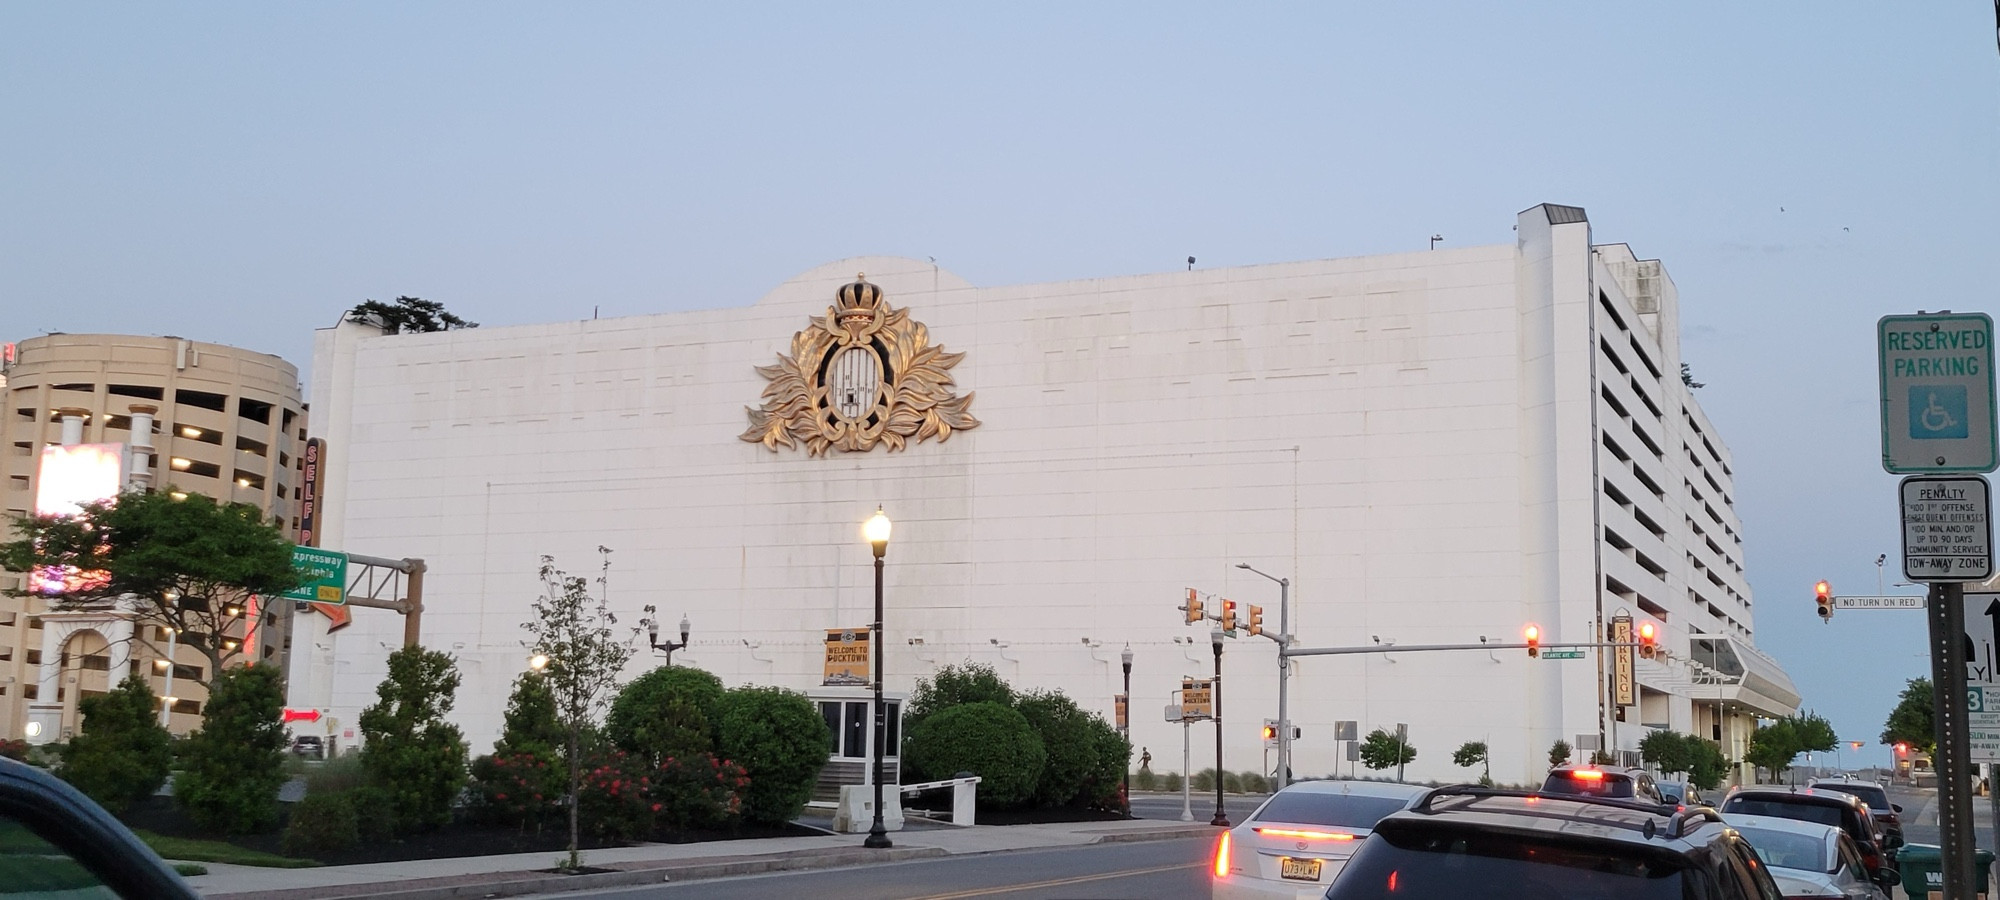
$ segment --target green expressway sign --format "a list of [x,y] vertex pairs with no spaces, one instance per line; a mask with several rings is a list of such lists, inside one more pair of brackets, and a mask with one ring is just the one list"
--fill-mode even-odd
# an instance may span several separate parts
[[345,587],[347,583],[348,557],[344,552],[323,550],[318,548],[298,546],[293,550],[293,566],[298,569],[309,579],[301,586],[282,595],[287,599],[340,605],[346,603]]

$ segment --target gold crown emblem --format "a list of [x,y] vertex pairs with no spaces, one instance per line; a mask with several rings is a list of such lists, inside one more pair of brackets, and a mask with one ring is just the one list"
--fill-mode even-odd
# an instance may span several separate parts
[[841,287],[837,293],[836,312],[838,320],[844,324],[851,321],[864,322],[875,320],[882,301],[882,290],[877,286],[866,282],[864,273],[857,273],[857,281]]

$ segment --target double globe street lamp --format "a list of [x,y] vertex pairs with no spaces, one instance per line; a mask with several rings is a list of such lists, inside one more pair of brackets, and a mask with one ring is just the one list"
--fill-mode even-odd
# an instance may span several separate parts
[[893,845],[887,834],[883,813],[884,745],[886,741],[886,714],[883,697],[884,613],[883,590],[884,560],[892,526],[879,504],[878,511],[863,525],[863,536],[872,548],[874,560],[874,618],[871,642],[873,646],[873,666],[874,737],[872,744],[873,819],[869,833],[863,844],[868,848],[889,848]]

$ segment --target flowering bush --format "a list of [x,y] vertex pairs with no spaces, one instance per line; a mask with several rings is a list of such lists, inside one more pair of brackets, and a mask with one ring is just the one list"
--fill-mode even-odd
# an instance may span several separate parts
[[692,829],[716,829],[732,827],[743,814],[743,799],[750,782],[744,767],[729,760],[718,760],[712,753],[686,757],[670,757],[662,761],[653,779],[651,812],[658,817],[657,825],[677,832]]
[[567,772],[552,753],[521,750],[479,757],[471,766],[478,818],[491,823],[509,825],[525,830],[531,827],[538,829],[561,818]]
[[29,745],[25,740],[15,739],[0,739],[0,757],[27,762],[29,754]]
[[648,836],[653,830],[658,804],[655,800],[653,775],[640,757],[620,750],[609,750],[594,755],[586,761],[581,780],[578,812],[582,828],[601,838],[609,840],[629,840]]

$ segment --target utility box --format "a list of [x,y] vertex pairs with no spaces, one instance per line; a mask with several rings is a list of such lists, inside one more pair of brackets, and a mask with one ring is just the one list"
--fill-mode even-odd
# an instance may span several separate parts
[[[840,833],[865,833],[872,829],[874,811],[872,806],[874,789],[872,785],[844,785],[840,787],[839,799],[833,819],[833,830]],[[900,831],[905,824],[900,800],[900,791],[897,786],[885,785],[882,796],[884,825],[887,831]]]

